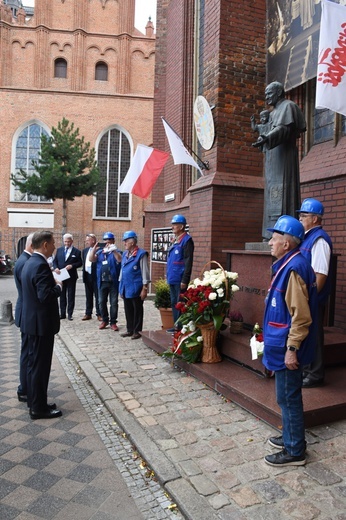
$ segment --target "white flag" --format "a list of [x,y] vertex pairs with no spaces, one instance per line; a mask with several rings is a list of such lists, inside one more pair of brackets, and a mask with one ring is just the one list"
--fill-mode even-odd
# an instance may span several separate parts
[[322,10],[320,30],[319,51],[317,75],[316,100],[316,109],[326,108],[341,114],[346,115],[346,7],[327,0],[322,0]]
[[185,147],[181,139],[170,126],[162,116],[162,120],[171,151],[173,159],[175,165],[182,164],[187,164],[192,166],[198,169],[203,177],[203,172]]

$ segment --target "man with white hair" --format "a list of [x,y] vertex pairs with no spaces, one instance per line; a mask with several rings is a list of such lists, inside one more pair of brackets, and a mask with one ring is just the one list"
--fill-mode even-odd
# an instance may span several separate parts
[[277,221],[274,227],[267,230],[274,234],[269,242],[272,256],[277,259],[272,266],[272,277],[266,300],[263,328],[264,343],[263,362],[267,369],[275,372],[276,399],[282,413],[282,435],[269,438],[269,445],[281,451],[265,456],[265,462],[270,465],[279,467],[304,465],[306,461],[305,452],[306,448],[302,394],[302,381],[303,367],[312,361],[314,356],[317,324],[317,297],[316,276],[310,264],[299,250],[299,246],[304,237],[304,227],[296,218],[284,214]]
[[76,284],[78,277],[77,268],[82,266],[81,251],[73,246],[73,236],[69,233],[63,234],[63,240],[64,246],[58,248],[53,263],[55,272],[60,273],[61,269],[66,268],[70,277],[63,282],[62,292],[60,298],[60,319],[65,319],[67,310],[68,320],[73,321],[73,313],[75,305],[75,298]]

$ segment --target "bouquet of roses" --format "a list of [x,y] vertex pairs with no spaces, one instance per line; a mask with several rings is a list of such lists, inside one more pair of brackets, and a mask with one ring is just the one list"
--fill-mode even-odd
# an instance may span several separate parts
[[202,337],[199,330],[192,321],[174,333],[173,340],[173,346],[169,349],[162,353],[162,356],[181,359],[189,363],[195,363],[199,357],[203,346]]
[[260,327],[258,323],[256,323],[252,331],[253,335],[250,340],[250,344],[252,356],[252,360],[256,359],[263,354],[264,344],[263,331],[261,327]]
[[238,273],[225,271],[221,268],[217,268],[209,271],[204,271],[202,279],[197,278],[190,282],[187,291],[181,295],[182,301],[177,303],[176,307],[180,312],[179,323],[185,325],[190,322],[194,322],[197,326],[213,322],[216,329],[220,329],[225,316],[229,308],[230,300],[235,292],[239,290],[239,286],[236,283],[238,277]]

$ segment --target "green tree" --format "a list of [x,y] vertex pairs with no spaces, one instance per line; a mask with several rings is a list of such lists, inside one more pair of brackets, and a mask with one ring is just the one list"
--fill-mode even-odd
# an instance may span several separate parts
[[74,124],[63,118],[56,128],[52,127],[51,136],[41,135],[41,150],[39,160],[31,162],[35,169],[35,174],[31,174],[21,169],[16,175],[11,174],[11,179],[15,186],[19,188],[21,192],[43,197],[54,200],[63,199],[63,213],[62,232],[65,233],[67,224],[66,218],[67,210],[67,201],[72,201],[77,197],[85,195],[89,196],[95,193],[102,186],[103,182],[100,178],[99,170],[95,158],[95,149],[90,147],[90,143],[85,141],[83,136],[79,137],[79,129],[74,129]]

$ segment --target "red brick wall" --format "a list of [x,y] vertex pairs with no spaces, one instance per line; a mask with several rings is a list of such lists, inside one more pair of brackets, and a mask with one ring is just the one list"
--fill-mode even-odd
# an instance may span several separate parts
[[[62,201],[58,200],[51,204],[40,204],[13,202],[10,196],[10,176],[12,164],[12,139],[18,128],[32,120],[42,122],[50,128],[64,117],[75,124],[81,135],[95,147],[99,136],[111,126],[117,125],[127,132],[133,144],[133,152],[138,143],[152,145],[155,37],[150,38],[140,34],[134,27],[134,0],[122,0],[103,3],[99,0],[70,0],[66,3],[59,0],[35,0],[35,17],[23,25],[18,25],[17,21],[4,22],[0,9],[0,123],[2,130],[0,137],[1,160],[0,165],[0,176],[2,188],[0,192],[0,232],[9,234],[7,208],[22,209],[54,209],[55,233],[60,237],[62,221]],[[143,216],[145,207],[149,202],[134,196],[132,200],[132,220],[119,220],[93,219],[93,197],[82,197],[68,203],[67,216],[68,231],[82,235],[88,232],[95,232],[100,239],[104,231],[109,230],[115,232],[120,245],[123,231],[133,228],[139,233],[140,245],[144,244]],[[64,57],[68,63],[67,80],[53,77],[55,57]],[[109,82],[94,81],[96,61],[107,62],[109,70]],[[43,30],[36,27],[40,23],[45,23],[47,27]],[[31,229],[24,229],[22,234],[27,234]]]
[[[210,104],[215,106],[213,113],[216,136],[213,148],[209,151],[199,150],[203,159],[210,161],[210,170],[189,188],[192,182],[189,167],[174,166],[173,161],[169,162],[154,189],[151,204],[146,212],[146,234],[154,226],[155,212],[160,212],[161,226],[170,222],[169,217],[175,213],[183,213],[187,218],[195,244],[194,276],[198,275],[204,264],[211,259],[225,264],[226,257],[222,250],[233,247],[244,248],[245,241],[261,241],[263,183],[262,179],[263,155],[250,146],[254,139],[250,125],[250,118],[264,103],[265,73],[265,0],[238,2],[210,0],[205,2],[201,18],[202,27],[199,46],[201,68],[195,74],[201,79],[198,92],[193,91],[194,14],[193,10],[195,2],[191,0],[159,0],[156,56],[154,118],[154,146],[168,151],[160,116],[164,116],[190,147],[193,135],[192,107],[196,94],[204,95]],[[164,204],[164,194],[175,193],[175,200]],[[157,272],[161,275],[164,269],[153,266],[153,280]]]
[[332,140],[319,145],[313,146],[301,163],[302,198],[311,197],[318,199],[324,204],[325,212],[323,223],[324,228],[332,238],[334,253],[338,255],[337,262],[336,295],[335,308],[335,325],[346,331],[346,246],[345,242],[346,228],[346,137],[343,137],[335,147]]

